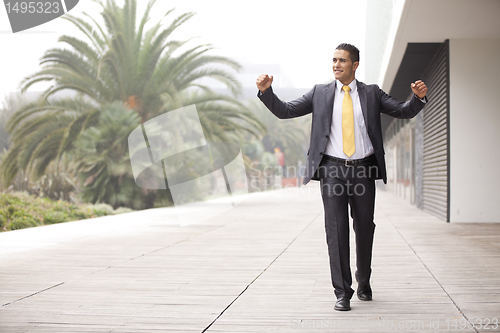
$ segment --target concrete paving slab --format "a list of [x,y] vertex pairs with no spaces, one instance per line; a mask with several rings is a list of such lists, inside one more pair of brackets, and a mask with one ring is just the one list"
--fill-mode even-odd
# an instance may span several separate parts
[[[393,331],[446,332],[500,332],[500,223],[476,223],[448,224],[385,192],[378,191],[375,219],[376,227],[372,281],[374,301],[362,302],[353,297],[350,312],[333,311],[335,300],[330,280],[321,200],[317,182],[304,187],[246,195],[242,203],[222,214],[197,223],[180,226],[174,208],[165,208],[9,232],[0,233],[0,332],[135,332],[389,332]],[[351,264],[355,263],[354,233],[351,232]]]

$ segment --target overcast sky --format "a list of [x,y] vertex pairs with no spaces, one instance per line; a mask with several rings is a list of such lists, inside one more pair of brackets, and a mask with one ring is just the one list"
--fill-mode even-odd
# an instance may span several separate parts
[[[211,53],[236,58],[251,63],[265,63],[280,64],[296,88],[308,88],[317,83],[323,83],[332,79],[331,60],[334,49],[339,43],[346,42],[354,44],[363,51],[364,43],[366,8],[366,0],[310,0],[306,2],[296,2],[276,0],[254,0],[250,1],[218,0],[184,0],[180,1],[158,0],[154,8],[151,22],[156,22],[170,9],[176,7],[175,12],[165,19],[166,24],[174,17],[186,12],[196,12],[195,16],[177,30],[173,37],[179,39],[198,37],[191,42],[192,46],[204,43],[210,43],[218,49]],[[1,67],[0,78],[0,101],[3,101],[6,94],[18,90],[21,80],[39,69],[39,60],[48,48],[58,47],[57,39],[61,35],[66,34],[76,36],[81,36],[71,23],[60,18],[23,32],[12,34],[4,5],[0,7],[0,41],[1,45],[0,60]],[[83,11],[99,18],[100,6],[89,0],[81,0],[70,13],[81,17]],[[147,1],[139,0],[138,13],[142,14]],[[43,90],[48,85],[40,84],[32,87],[30,91]],[[362,65],[357,72],[357,78],[363,80],[364,69]],[[255,83],[251,83],[243,82],[244,87]],[[363,63],[363,52],[361,52],[361,64]],[[121,5],[124,0],[117,0]]]

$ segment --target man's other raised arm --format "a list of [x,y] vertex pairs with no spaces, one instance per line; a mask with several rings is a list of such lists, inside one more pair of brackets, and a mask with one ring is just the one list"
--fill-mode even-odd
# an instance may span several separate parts
[[274,115],[281,119],[285,119],[299,117],[308,114],[312,112],[312,98],[315,88],[310,91],[301,97],[295,100],[289,102],[285,102],[279,99],[273,92],[271,85],[273,81],[273,77],[266,74],[262,74],[256,79],[256,84],[259,91],[257,96]]
[[379,90],[381,101],[382,112],[386,114],[396,118],[407,119],[412,118],[418,114],[423,108],[427,102],[427,88],[424,82],[419,80],[410,85],[413,93],[412,97],[409,101],[405,102],[398,101],[398,100],[391,97],[384,92],[380,88]]

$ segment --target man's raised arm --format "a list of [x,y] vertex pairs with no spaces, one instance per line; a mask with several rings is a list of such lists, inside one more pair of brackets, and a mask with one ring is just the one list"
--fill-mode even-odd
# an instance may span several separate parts
[[381,112],[393,117],[403,119],[407,119],[412,118],[420,112],[427,102],[427,87],[423,81],[419,80],[410,85],[412,91],[414,95],[409,101],[403,102],[389,96],[384,92],[380,89],[381,97],[381,102],[382,108]]
[[273,77],[266,74],[261,74],[256,81],[257,88],[259,89],[258,97],[271,112],[280,119],[294,118],[308,114],[312,112],[312,98],[315,88],[310,91],[301,97],[289,102],[285,102],[279,99],[273,92],[271,85],[273,81]]

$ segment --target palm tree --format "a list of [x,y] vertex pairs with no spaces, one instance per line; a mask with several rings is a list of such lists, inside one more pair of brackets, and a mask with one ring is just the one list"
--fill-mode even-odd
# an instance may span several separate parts
[[[194,13],[186,13],[174,18],[167,27],[163,27],[162,20],[146,30],[146,24],[156,0],[150,0],[138,25],[136,21],[137,0],[125,0],[124,7],[119,7],[114,0],[97,1],[103,8],[102,15],[104,26],[86,13],[86,20],[68,14],[63,16],[86,35],[86,41],[70,36],[62,36],[58,39],[70,48],[57,48],[48,50],[41,60],[42,69],[24,80],[22,84],[23,92],[34,84],[44,81],[52,82],[52,86],[45,91],[41,99],[18,110],[9,121],[8,128],[12,136],[12,147],[2,161],[4,181],[8,184],[19,171],[32,172],[35,177],[42,175],[50,163],[57,163],[64,155],[73,151],[77,140],[87,129],[98,124],[100,120],[99,116],[110,104],[120,101],[126,108],[136,111],[140,124],[157,115],[191,104],[196,104],[208,141],[226,141],[242,135],[244,131],[256,134],[262,130],[262,124],[235,98],[240,86],[232,74],[225,69],[239,70],[240,66],[235,62],[225,57],[209,55],[211,45],[199,45],[187,48],[187,42],[169,39],[172,32],[192,17]],[[217,95],[204,83],[207,78],[224,83],[232,91],[233,96]],[[54,99],[54,94],[62,90],[69,90],[79,93],[77,98]],[[171,17],[172,9],[164,16]]]
[[80,97],[72,99],[53,99],[49,101],[30,103],[18,110],[10,119],[8,123],[8,128],[12,136],[12,146],[2,161],[3,176],[8,184],[19,171],[31,170],[35,178],[41,177],[51,162],[62,157],[62,153],[70,151],[73,146],[73,141],[83,129],[96,123],[98,118],[99,110],[96,105]]
[[129,201],[139,190],[135,184],[129,165],[127,142],[127,138],[131,131],[137,127],[140,121],[139,117],[136,112],[127,108],[120,102],[114,102],[106,106],[99,115],[98,125],[90,127],[81,134],[74,144],[75,148],[74,152],[75,158],[78,162],[77,170],[82,184],[81,198],[87,202],[105,202],[116,208],[127,204],[137,208],[142,208],[141,200]]

